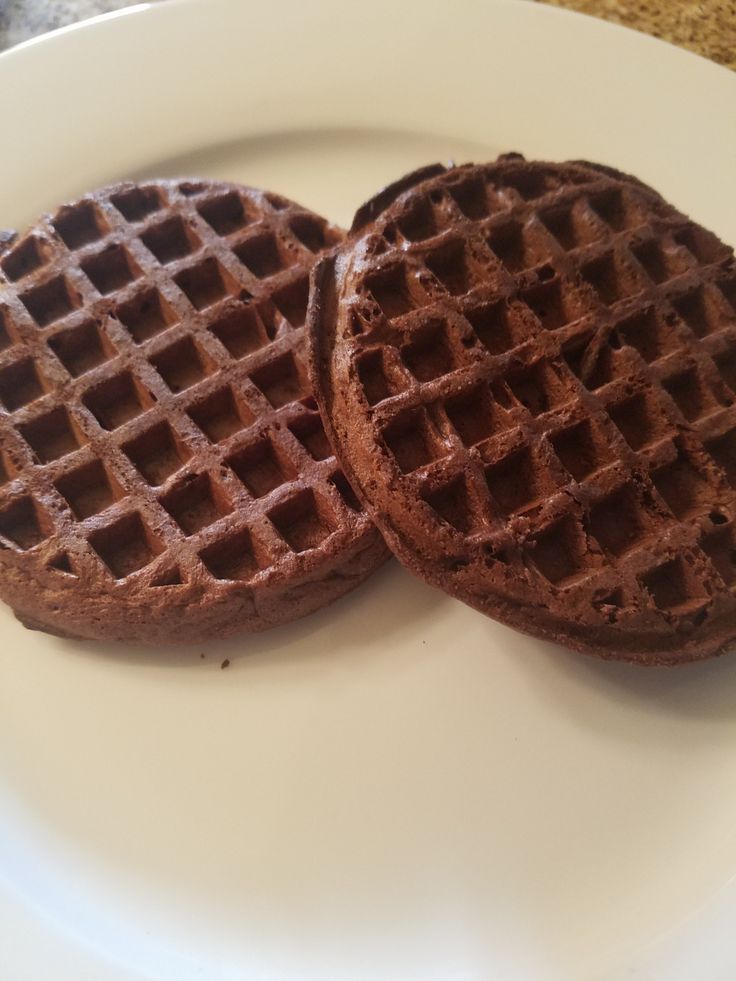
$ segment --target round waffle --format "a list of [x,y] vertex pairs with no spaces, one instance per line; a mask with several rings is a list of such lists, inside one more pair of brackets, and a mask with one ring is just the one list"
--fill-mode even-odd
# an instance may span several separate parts
[[342,233],[317,216],[276,195],[217,181],[159,181],[120,184],[87,196],[42,219],[23,237],[6,245],[0,263],[0,594],[26,625],[66,636],[164,642],[197,642],[283,623],[323,606],[357,585],[384,558],[385,546],[358,505],[333,456],[305,372],[302,353],[309,271],[319,251],[338,242]]
[[558,164],[527,162],[514,153],[491,164],[427,168],[383,192],[359,211],[347,242],[315,267],[308,320],[312,377],[329,436],[356,492],[397,556],[421,577],[504,623],[585,652],[652,663],[675,663],[717,654],[736,638],[736,276],[733,252],[634,178],[585,162]]

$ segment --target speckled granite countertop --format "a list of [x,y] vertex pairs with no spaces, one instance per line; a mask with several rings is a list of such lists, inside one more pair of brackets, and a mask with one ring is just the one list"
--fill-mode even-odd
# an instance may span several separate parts
[[619,0],[545,0],[556,6],[564,7],[600,17],[649,33],[686,48],[736,70],[736,0]]
[[[599,0],[538,0],[601,17],[650,33],[687,48],[736,70],[736,0]],[[0,0],[0,50],[43,32],[96,14],[131,5],[134,0]]]

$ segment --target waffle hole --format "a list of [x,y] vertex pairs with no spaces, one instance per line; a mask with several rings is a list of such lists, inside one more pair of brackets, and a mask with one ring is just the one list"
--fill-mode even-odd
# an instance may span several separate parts
[[188,474],[160,499],[160,503],[174,519],[187,536],[194,534],[232,511],[232,506],[219,486],[214,486],[209,474]]
[[572,210],[571,206],[561,206],[541,210],[539,217],[544,225],[562,247],[566,250],[571,250],[588,240],[579,229]]
[[34,272],[47,263],[48,259],[48,252],[46,244],[36,236],[29,236],[7,254],[0,263],[0,267],[8,280],[15,282]]
[[46,563],[46,568],[76,578],[78,578],[71,563],[70,557],[67,552],[62,552]]
[[329,479],[349,509],[357,513],[362,512],[362,508],[358,499],[352,487],[342,471],[336,471]]
[[425,264],[449,293],[453,295],[460,295],[468,291],[472,282],[472,277],[467,258],[465,247],[462,242],[457,242],[442,247],[425,256]]
[[607,594],[593,600],[593,605],[609,622],[614,623],[618,620],[619,611],[625,606],[625,597],[622,589],[618,588]]
[[732,392],[736,393],[736,351],[728,350],[713,358],[720,375]]
[[616,332],[625,344],[635,349],[647,363],[654,362],[670,349],[678,344],[671,328],[665,330],[652,307],[643,312],[635,314],[616,325]]
[[230,293],[235,296],[238,292],[238,284],[215,258],[210,257],[197,264],[184,269],[175,276],[174,280],[195,308],[199,310],[207,308],[217,302]]
[[214,392],[188,409],[189,416],[213,444],[223,441],[255,421],[255,417],[247,407],[237,402],[230,387],[225,387]]
[[465,446],[472,446],[477,444],[492,435],[495,429],[493,409],[488,388],[484,386],[479,386],[461,395],[447,400],[444,407],[451,424]]
[[703,337],[718,329],[720,325],[717,317],[706,300],[706,296],[702,287],[697,287],[677,297],[671,297],[670,302],[679,316],[696,336]]
[[159,210],[164,206],[159,190],[152,186],[142,186],[129,189],[113,195],[110,199],[113,205],[123,216],[128,221],[134,223],[140,221]]
[[44,388],[37,368],[32,358],[28,357],[7,366],[0,371],[0,399],[4,407],[11,412],[32,402],[44,394]]
[[736,315],[736,276],[732,275],[717,279],[716,284],[721,294]]
[[251,305],[245,305],[216,320],[209,328],[227,350],[231,357],[238,359],[266,345],[269,341],[265,327],[255,307]]
[[609,305],[631,294],[631,290],[625,278],[622,274],[613,255],[609,253],[582,266],[581,273],[586,282],[594,289],[603,303]]
[[209,224],[218,235],[223,236],[229,235],[245,226],[249,220],[242,201],[238,194],[233,191],[210,199],[199,205],[197,209],[202,218]]
[[688,421],[694,421],[715,410],[718,406],[712,394],[699,376],[697,371],[694,367],[663,380],[663,386]]
[[298,417],[289,423],[289,428],[292,433],[305,448],[312,458],[316,460],[323,460],[333,455],[333,451],[323,427],[321,419],[318,413],[310,413]]
[[465,481],[461,476],[449,484],[436,490],[423,494],[423,498],[426,502],[436,513],[440,519],[461,533],[468,533],[475,524],[475,521],[470,499]]
[[622,366],[620,357],[618,353],[618,348],[614,346],[616,341],[615,335],[609,343],[602,346],[596,358],[591,364],[587,373],[581,379],[589,391],[595,391],[620,375]]
[[180,569],[177,565],[165,569],[154,576],[150,582],[150,586],[155,587],[175,586],[185,584]]
[[538,570],[554,586],[563,586],[577,575],[585,567],[585,541],[580,528],[572,517],[568,516],[553,524],[532,538],[527,544],[527,553]]
[[242,529],[212,544],[200,552],[199,556],[211,575],[216,579],[230,581],[247,581],[267,565],[265,561],[261,564],[256,553],[255,541],[247,529]]
[[482,179],[472,178],[447,187],[451,196],[462,213],[471,220],[481,219],[488,215],[489,209],[485,183]]
[[289,264],[280,251],[275,236],[270,233],[265,233],[252,236],[233,248],[233,252],[244,266],[258,278],[267,278],[278,272]]
[[99,240],[106,234],[109,229],[107,224],[95,206],[91,201],[84,201],[73,205],[62,208],[52,220],[52,224],[59,236],[67,247],[73,251],[81,248],[86,245]]
[[502,377],[493,381],[490,385],[493,405],[496,412],[501,411],[507,415],[518,408],[519,402],[514,396],[509,386]]
[[294,216],[289,223],[289,227],[297,239],[311,252],[317,253],[323,249],[326,244],[325,227],[324,222],[314,215],[305,214]]
[[627,213],[621,192],[616,189],[609,189],[589,195],[588,202],[595,213],[614,231],[621,231],[629,226]]
[[257,370],[251,373],[251,379],[273,407],[278,408],[289,403],[297,401],[307,393],[308,389],[298,370],[296,362],[292,353],[288,352],[283,355],[267,363]]
[[691,515],[708,509],[713,500],[715,493],[697,467],[680,451],[677,460],[652,472],[652,480],[659,493],[670,509],[681,520]]
[[625,485],[590,508],[588,516],[588,526],[592,535],[609,555],[616,557],[624,554],[642,542],[646,534],[646,529],[644,515],[635,491],[630,486]]
[[410,473],[442,455],[439,441],[430,428],[426,415],[422,410],[412,410],[400,414],[385,427],[382,434],[385,445],[403,473]]
[[625,360],[623,364],[619,352],[619,346],[618,339],[614,334],[611,338],[612,343],[604,343],[593,357],[591,353],[591,335],[587,335],[581,338],[574,338],[572,343],[563,348],[563,358],[572,372],[576,375],[589,391],[595,391],[610,382],[626,369]]
[[47,340],[49,347],[71,375],[76,377],[89,371],[108,360],[117,352],[99,328],[95,321],[89,320],[78,326],[60,331]]
[[270,439],[262,438],[247,446],[228,458],[226,462],[255,499],[263,497],[278,487],[294,478],[297,472],[289,461],[278,454]]
[[109,476],[102,462],[97,459],[74,470],[58,479],[54,486],[67,502],[78,520],[83,520],[104,510],[124,495],[121,489]]
[[125,326],[135,342],[139,344],[165,330],[177,321],[177,317],[173,309],[155,287],[140,292],[127,302],[117,307],[115,311],[116,318]]
[[680,558],[675,558],[663,564],[646,574],[640,577],[640,581],[651,597],[656,608],[664,612],[677,612],[697,601],[706,598],[702,588],[687,571],[685,565]]
[[281,195],[270,192],[267,192],[264,196],[271,207],[277,212],[285,210],[289,207],[289,201]]
[[486,237],[486,243],[490,249],[510,272],[518,272],[531,266],[535,260],[534,255],[530,253],[521,226],[513,221],[494,226],[488,233]]
[[0,486],[3,486],[12,480],[17,476],[17,470],[11,459],[4,453],[0,451]]
[[422,241],[435,235],[438,230],[431,202],[426,198],[422,197],[414,200],[407,211],[398,222],[398,228],[405,239],[414,242]]
[[89,535],[89,543],[116,579],[123,579],[149,564],[155,557],[163,551],[163,546],[147,527],[139,514],[135,512],[124,516],[111,524],[96,530]]
[[563,293],[559,280],[555,279],[522,292],[521,298],[532,311],[546,330],[556,330],[565,325],[575,318],[575,311],[569,308]]
[[126,371],[98,383],[84,393],[81,401],[105,430],[112,431],[140,415],[153,404],[150,396],[130,372]]
[[415,305],[410,294],[405,271],[403,266],[395,266],[367,277],[365,285],[387,318],[392,319],[402,315],[411,310]]
[[21,294],[20,299],[38,326],[44,327],[66,316],[80,305],[80,298],[63,276],[58,276]]
[[658,414],[649,404],[645,395],[640,393],[608,407],[608,413],[630,447],[636,451],[649,444],[658,436],[664,435],[664,425]]
[[445,322],[434,322],[421,329],[411,342],[401,349],[401,356],[404,363],[418,381],[428,381],[446,374],[456,367],[455,360],[447,336]]
[[370,324],[365,322],[359,313],[354,308],[349,310],[348,320],[349,328],[352,335],[357,336],[370,329]]
[[504,186],[513,188],[525,201],[534,200],[547,192],[551,187],[547,177],[542,171],[534,169],[506,176],[503,180]]
[[104,295],[114,292],[127,285],[140,276],[140,270],[126,248],[120,245],[112,244],[93,256],[80,263],[82,269],[97,290]]
[[393,367],[384,349],[378,348],[362,353],[356,362],[358,375],[364,394],[369,405],[375,405],[404,389],[407,385],[400,372]]
[[505,302],[500,301],[492,303],[485,303],[465,310],[465,316],[469,321],[476,335],[485,348],[492,354],[500,354],[516,346],[524,340],[524,332],[517,320],[513,316],[509,307]]
[[718,261],[726,257],[726,249],[718,240],[716,236],[704,229],[693,226],[688,226],[675,234],[674,238],[677,243],[686,248],[695,259],[701,264],[708,264]]
[[79,447],[80,441],[66,409],[62,407],[57,407],[18,427],[19,432],[30,446],[41,463],[46,463],[72,452]]
[[0,512],[0,536],[17,549],[23,551],[33,548],[48,537],[54,531],[45,514],[41,511],[30,497],[24,497],[15,501]]
[[156,369],[172,392],[177,393],[194,385],[207,375],[207,366],[197,346],[191,337],[186,337],[163,349],[148,360]]
[[0,352],[11,346],[15,341],[14,331],[11,327],[11,320],[8,311],[0,307]]
[[507,516],[529,507],[554,488],[554,482],[544,470],[535,466],[531,450],[526,447],[511,453],[501,460],[485,468],[485,478],[490,494],[502,512]]
[[312,490],[305,490],[268,512],[268,517],[280,535],[293,551],[299,553],[318,547],[323,540],[333,531],[327,508],[321,501],[319,505]]
[[177,216],[168,219],[148,229],[140,236],[143,243],[161,264],[167,264],[192,253],[200,247],[201,243],[192,230]]
[[305,323],[309,296],[309,284],[308,277],[304,277],[281,288],[273,293],[272,298],[274,305],[291,326],[295,328],[301,327]]
[[732,429],[723,435],[705,443],[705,448],[723,471],[732,487],[736,488],[736,429]]
[[537,416],[545,413],[569,400],[571,393],[567,386],[547,362],[541,361],[525,369],[508,374],[504,379],[508,388],[516,400],[528,410],[532,415]]
[[655,283],[661,283],[667,280],[670,274],[665,254],[657,243],[653,241],[648,241],[630,249],[651,280]]
[[590,421],[584,420],[579,423],[552,436],[551,440],[555,453],[564,467],[576,481],[581,481],[604,466],[610,461],[610,455],[603,440],[597,436]]
[[483,562],[488,568],[493,569],[499,566],[509,566],[511,561],[510,555],[506,550],[498,548],[497,545],[491,542],[487,542],[482,545],[481,549],[484,556]]
[[177,438],[168,422],[162,422],[147,430],[139,436],[122,445],[122,449],[149,485],[157,486],[164,483],[169,476],[181,468],[191,455],[187,447]]
[[561,352],[564,359],[569,368],[578,379],[582,380],[585,368],[587,368],[586,357],[592,337],[592,333],[586,333],[585,335],[573,338],[563,347]]
[[399,231],[395,223],[389,223],[383,230],[382,234],[373,234],[368,237],[366,248],[368,254],[378,256],[386,254],[393,247],[398,243]]
[[712,532],[703,536],[700,541],[700,546],[708,557],[726,586],[731,588],[736,582],[736,550],[734,546],[733,535],[730,530],[725,529]]

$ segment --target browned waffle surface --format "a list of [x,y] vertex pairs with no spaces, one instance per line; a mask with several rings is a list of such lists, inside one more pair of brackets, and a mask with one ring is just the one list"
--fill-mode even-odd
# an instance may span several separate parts
[[119,184],[86,197],[43,219],[1,254],[0,265],[0,592],[23,622],[66,635],[152,641],[196,641],[284,622],[324,605],[358,583],[383,559],[383,546],[339,470],[313,398],[302,355],[309,272],[319,252],[340,240],[341,233],[318,216],[279,196],[230,184],[190,180]]
[[402,182],[359,211],[349,240],[316,268],[309,320],[312,378],[330,436],[352,484],[398,556],[419,575],[502,622],[587,652],[651,662],[680,662],[719,653],[736,638],[736,272],[732,251],[635,179],[595,165],[533,163],[511,154],[490,165],[469,165]]

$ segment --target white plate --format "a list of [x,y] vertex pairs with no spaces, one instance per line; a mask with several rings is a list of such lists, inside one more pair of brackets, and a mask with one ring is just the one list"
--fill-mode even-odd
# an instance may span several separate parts
[[[348,599],[301,623],[252,639],[176,653],[67,643],[24,631],[4,609],[0,621],[0,974],[9,981],[307,979],[500,979],[504,981],[731,980],[736,972],[736,657],[672,672],[590,662],[507,630],[422,585],[393,565]],[[536,157],[600,159],[640,175],[729,241],[736,240],[734,74],[652,39],[537,4],[376,0],[353,7],[339,0],[258,4],[173,0],[94,21],[24,46],[0,57],[0,222],[19,226],[63,198],[125,176],[195,173],[268,185],[342,222],[373,189],[418,164],[438,159],[483,159],[512,148]]]

